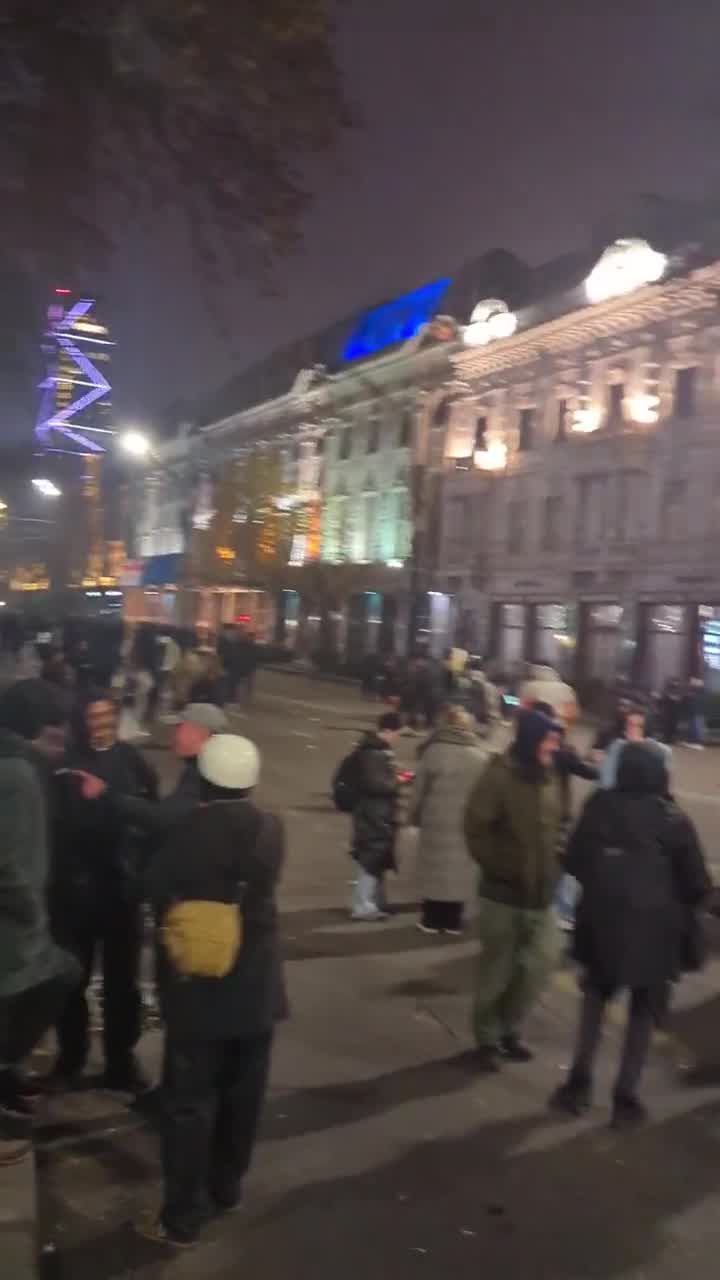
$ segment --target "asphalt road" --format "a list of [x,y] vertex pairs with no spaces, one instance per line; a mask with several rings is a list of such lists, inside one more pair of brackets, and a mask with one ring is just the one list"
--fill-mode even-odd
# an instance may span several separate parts
[[[328,786],[333,767],[375,712],[351,690],[266,672],[251,712],[234,718],[234,727],[253,736],[263,752],[262,801],[286,816],[290,852],[280,898],[293,1016],[279,1031],[271,1095],[244,1214],[216,1224],[194,1252],[172,1257],[135,1237],[129,1223],[160,1195],[156,1137],[119,1102],[91,1091],[53,1102],[41,1119],[41,1199],[45,1234],[57,1242],[66,1280],[221,1279],[260,1274],[267,1280],[391,1280],[435,1278],[506,1280],[715,1280],[720,1242],[720,1086],[690,1087],[678,1064],[720,1062],[720,959],[682,985],[671,1034],[658,1040],[645,1085],[654,1123],[630,1139],[609,1134],[607,1101],[622,1011],[614,1009],[606,1037],[595,1110],[581,1123],[564,1123],[546,1113],[546,1099],[568,1057],[577,1005],[574,974],[561,969],[527,1030],[538,1052],[530,1067],[509,1067],[494,1080],[476,1080],[462,1055],[469,1046],[467,1019],[475,941],[428,938],[416,932],[411,858],[390,890],[399,911],[386,925],[351,925],[344,910],[353,868],[347,854],[347,822],[329,807]],[[677,750],[675,789],[699,825],[711,860],[720,862],[720,753]],[[141,1048],[148,1070],[159,1068],[160,1033],[150,1031]],[[168,783],[173,769],[166,750],[149,750]],[[411,761],[417,743],[404,738],[400,758]]]

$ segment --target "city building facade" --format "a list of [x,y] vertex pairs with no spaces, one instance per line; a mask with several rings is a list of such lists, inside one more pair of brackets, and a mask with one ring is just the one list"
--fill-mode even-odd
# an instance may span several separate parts
[[720,579],[717,553],[720,523],[720,262],[696,247],[661,255],[640,240],[613,244],[584,281],[558,301],[517,316],[514,332],[477,346],[472,342],[454,355],[456,382],[443,458],[442,531],[436,587],[454,596],[457,638],[508,670],[522,661],[548,663],[590,690],[624,676],[634,684],[660,690],[668,679],[702,674],[711,688],[719,685]]
[[369,653],[403,653],[413,644],[429,646],[436,654],[456,643],[509,671],[526,661],[551,664],[590,692],[621,677],[657,690],[670,678],[702,673],[713,687],[720,682],[720,578],[715,557],[720,525],[720,240],[716,227],[703,236],[618,239],[532,270],[500,250],[463,271],[357,316],[274,357],[227,389],[223,411],[212,412],[159,447],[137,499],[133,614],[208,626],[248,617],[262,634],[304,654],[331,651],[356,664]]
[[276,356],[238,380],[223,398],[230,411],[217,415],[205,413],[202,427],[182,430],[173,440],[158,445],[136,505],[136,539],[126,578],[127,613],[136,619],[153,616],[213,628],[249,616],[257,631],[305,654],[324,652],[356,663],[370,652],[403,652],[414,629],[436,647],[445,641],[449,622],[437,592],[430,588],[433,502],[428,483],[431,442],[445,431],[452,353],[461,347],[460,327],[443,309],[466,311],[479,290],[501,286],[518,297],[529,269],[500,250],[457,273],[364,312]]

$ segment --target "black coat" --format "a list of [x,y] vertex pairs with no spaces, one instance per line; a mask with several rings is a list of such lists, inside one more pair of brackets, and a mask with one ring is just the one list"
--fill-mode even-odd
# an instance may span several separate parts
[[[137,881],[144,854],[145,837],[131,817],[120,817],[105,800],[87,801],[82,798],[74,779],[69,774],[58,777],[59,796],[54,815],[53,861],[51,894],[55,916],[66,911],[75,916],[104,903],[112,903],[117,897],[137,899]],[[119,742],[105,751],[84,750],[69,759],[70,766],[100,777],[113,791],[153,801],[157,794],[157,776],[137,748],[128,743]]]
[[223,979],[183,979],[176,976],[159,944],[157,975],[161,1006],[169,1035],[177,1039],[230,1039],[264,1034],[287,1010],[279,944],[275,893],[284,858],[284,831],[280,818],[260,812],[249,800],[200,806],[184,823],[174,829],[151,862],[145,878],[146,895],[160,922],[167,908],[175,902],[192,899],[232,902],[241,896],[244,929],[243,944],[234,970]]
[[358,801],[352,815],[352,856],[366,872],[376,876],[394,868],[398,786],[394,757],[386,742],[375,733],[369,733],[359,746]]
[[585,967],[593,984],[611,990],[622,987],[654,987],[677,978],[684,967],[696,908],[711,887],[698,837],[692,822],[670,800],[660,795],[605,790],[596,792],[587,803],[568,846],[567,870],[579,880],[583,891],[577,910],[574,948],[576,959]]
[[196,757],[186,760],[174,789],[166,796],[158,800],[136,795],[129,795],[113,788],[108,790],[106,797],[107,803],[119,818],[134,825],[143,830],[161,836],[190,815],[200,803],[202,791],[202,782],[198,769]]

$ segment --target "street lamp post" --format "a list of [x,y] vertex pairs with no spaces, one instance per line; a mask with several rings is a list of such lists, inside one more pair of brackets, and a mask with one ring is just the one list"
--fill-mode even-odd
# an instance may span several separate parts
[[118,438],[118,443],[121,450],[130,457],[140,460],[147,460],[153,453],[153,447],[151,439],[144,433],[138,430],[130,429],[122,433]]
[[45,498],[58,498],[62,496],[62,490],[50,480],[42,476],[37,478],[33,478],[31,482],[34,489]]

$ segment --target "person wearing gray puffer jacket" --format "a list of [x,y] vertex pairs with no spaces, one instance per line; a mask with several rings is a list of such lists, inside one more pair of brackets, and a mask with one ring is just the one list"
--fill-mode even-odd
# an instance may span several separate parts
[[464,832],[464,813],[469,796],[489,757],[472,730],[473,720],[463,707],[450,705],[444,711],[438,727],[424,746],[417,771],[410,813],[410,824],[419,827],[418,861],[417,865],[422,914],[418,927],[425,933],[459,933],[462,929],[464,905],[474,888],[474,869],[469,857]]
[[58,1015],[77,975],[73,960],[52,942],[48,920],[46,896],[49,868],[48,797],[53,759],[57,763],[64,749],[64,709],[57,690],[39,679],[15,683],[0,699],[0,1162],[8,1163],[24,1154],[23,1144],[29,1135],[30,1116],[17,1069]]

